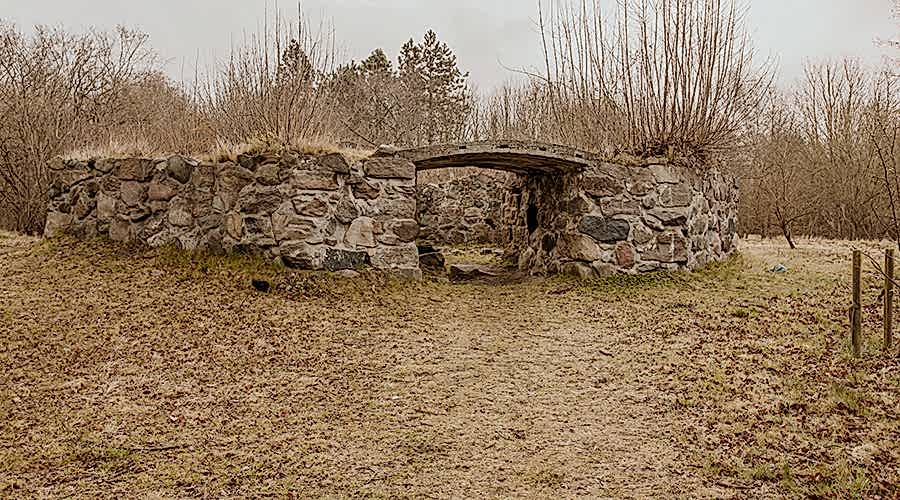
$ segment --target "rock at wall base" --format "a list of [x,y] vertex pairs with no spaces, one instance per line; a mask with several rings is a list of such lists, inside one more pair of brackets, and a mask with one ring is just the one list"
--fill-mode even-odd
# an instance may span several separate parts
[[324,261],[324,268],[329,271],[357,270],[369,266],[371,263],[369,255],[365,252],[358,252],[335,249],[327,249]]
[[446,262],[443,254],[436,252],[420,254],[420,266],[423,270],[434,271],[443,271],[445,268]]
[[420,268],[396,268],[388,271],[387,272],[398,278],[417,281],[423,279],[423,274]]
[[68,231],[74,223],[74,218],[72,215],[55,212],[50,212],[47,217],[44,234],[45,237],[53,237]]
[[281,245],[281,258],[285,266],[292,269],[309,270],[321,269],[323,257],[321,254],[321,249],[317,246],[310,245],[303,242],[291,242]]
[[497,275],[477,265],[451,265],[449,271],[449,277],[452,282],[462,282],[475,280],[485,278],[493,278]]
[[614,243],[627,240],[630,234],[631,226],[627,220],[619,219],[609,219],[605,217],[592,215],[588,215],[583,218],[579,226],[579,231],[590,236],[597,241],[603,243]]
[[570,276],[576,277],[582,279],[593,279],[597,278],[597,274],[594,268],[589,264],[582,262],[570,262],[562,265],[560,269],[561,273]]

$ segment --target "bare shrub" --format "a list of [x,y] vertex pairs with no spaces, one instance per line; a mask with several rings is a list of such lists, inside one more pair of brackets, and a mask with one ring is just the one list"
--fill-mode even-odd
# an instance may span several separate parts
[[334,124],[333,107],[323,82],[333,69],[335,54],[333,35],[321,29],[314,33],[301,14],[295,22],[289,23],[279,16],[263,33],[250,36],[242,45],[233,50],[230,58],[198,84],[196,93],[200,111],[204,118],[204,134],[214,142],[237,143],[261,136],[273,138],[286,144],[299,143],[309,140],[333,139]]
[[130,92],[147,82],[156,61],[155,54],[147,48],[145,35],[122,28],[113,33],[91,32],[75,36],[58,29],[37,27],[33,36],[27,37],[13,25],[0,23],[0,226],[33,234],[42,230],[45,215],[48,174],[46,166],[51,158],[86,142],[85,138],[110,138],[110,132],[119,122],[131,120],[121,114]]
[[533,129],[509,117],[551,124],[537,128],[536,137],[598,150],[625,149],[641,154],[659,154],[671,151],[681,154],[707,154],[734,151],[747,121],[753,116],[771,80],[771,69],[754,63],[752,49],[737,0],[675,0],[664,2],[641,0],[619,2],[608,15],[596,0],[556,1],[547,12],[541,12],[541,32],[544,44],[545,68],[542,74],[532,73],[532,82],[523,88],[503,91],[486,118],[488,134],[502,134],[504,128],[496,125],[505,122],[515,136]]

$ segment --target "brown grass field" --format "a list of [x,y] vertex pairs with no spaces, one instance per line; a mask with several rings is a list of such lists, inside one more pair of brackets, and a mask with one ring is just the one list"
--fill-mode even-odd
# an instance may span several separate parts
[[[868,261],[864,278],[865,353],[859,361],[848,356],[850,243],[804,241],[794,253],[779,242],[747,241],[735,259],[699,273],[616,278],[585,284],[558,278],[497,285],[455,285],[435,280],[405,283],[367,274],[352,280],[280,272],[250,258],[205,256],[66,240],[38,241],[5,233],[0,242],[0,497],[267,497],[288,498],[345,497],[474,498],[675,497],[898,497],[900,482],[900,357],[882,352],[878,276]],[[275,283],[275,293],[263,295],[248,286],[252,277],[267,277]],[[789,267],[786,275],[765,272],[779,262]],[[878,245],[865,246],[875,256]]]

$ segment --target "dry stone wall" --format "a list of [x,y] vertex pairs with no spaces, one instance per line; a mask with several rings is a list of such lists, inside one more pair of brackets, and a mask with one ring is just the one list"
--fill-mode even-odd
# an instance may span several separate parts
[[236,161],[206,162],[178,156],[162,159],[132,158],[57,161],[52,167],[57,174],[51,189],[46,232],[47,236],[66,231],[83,238],[104,237],[123,242],[140,242],[153,246],[176,245],[184,250],[239,251],[255,253],[281,261],[288,267],[334,271],[369,266],[418,277],[419,273],[417,247],[418,225],[415,219],[415,167],[411,162],[390,156],[372,158],[352,163],[339,153],[316,156],[287,152],[276,155],[240,155]]
[[655,163],[632,166],[601,162],[579,174],[532,177],[526,184],[524,201],[534,218],[530,233],[524,241],[512,242],[521,248],[519,263],[521,269],[539,273],[564,273],[587,277],[602,277],[617,273],[639,273],[683,268],[694,269],[728,257],[736,248],[737,186],[734,180],[711,168],[699,168],[659,160]]
[[420,242],[431,245],[442,246],[473,244],[503,248],[509,246],[513,241],[520,240],[525,230],[525,221],[522,209],[523,192],[526,181],[525,177],[511,174],[499,176],[481,172],[437,183],[426,183],[418,185],[417,196],[418,206],[417,217],[420,227]]
[[[554,171],[545,158],[539,170],[526,170],[514,161],[529,154],[491,151],[485,158],[486,165],[510,165],[523,176],[500,185],[479,179],[416,191],[417,163],[387,147],[366,160],[350,161],[340,154],[310,155],[295,153],[241,155],[234,161],[207,162],[184,157],[75,160],[54,162],[46,235],[68,232],[83,238],[106,237],[121,242],[141,242],[152,246],[175,245],[186,250],[237,251],[261,254],[293,268],[336,271],[367,266],[420,277],[418,245],[421,221],[424,241],[505,243],[510,254],[517,254],[520,269],[536,274],[568,273],[584,277],[684,268],[693,269],[729,256],[736,248],[737,187],[734,180],[707,166],[696,167],[660,159],[632,165],[598,161],[582,156],[566,170]],[[466,163],[477,166],[479,156],[466,156]]]

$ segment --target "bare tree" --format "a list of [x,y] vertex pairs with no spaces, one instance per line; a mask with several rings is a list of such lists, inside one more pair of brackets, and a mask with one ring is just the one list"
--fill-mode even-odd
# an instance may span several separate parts
[[849,239],[890,237],[895,240],[900,231],[897,215],[900,210],[900,181],[896,175],[900,153],[897,138],[900,121],[900,96],[895,78],[885,71],[877,72],[863,67],[855,59],[807,64],[804,77],[789,97],[772,96],[762,108],[750,137],[751,162],[738,172],[742,180],[742,230],[767,234],[770,219],[789,240],[793,234],[800,234]]
[[[746,171],[741,172],[742,184],[748,201],[742,204],[742,215],[746,217],[744,224],[756,224],[756,231],[768,235],[769,220],[773,220],[791,248],[795,248],[794,227],[815,213],[819,205],[819,193],[812,188],[814,179],[818,174],[815,164],[809,162],[805,154],[806,150],[795,107],[788,97],[772,88],[751,132],[751,160]],[[749,206],[753,207],[749,214],[745,208]]]

